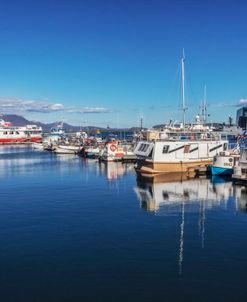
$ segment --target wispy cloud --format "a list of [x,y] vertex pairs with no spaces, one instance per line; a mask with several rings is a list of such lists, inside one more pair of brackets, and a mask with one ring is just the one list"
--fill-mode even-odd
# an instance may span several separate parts
[[19,98],[12,98],[0,97],[0,113],[17,113],[19,112],[48,113],[61,111],[69,113],[85,114],[100,113],[108,113],[112,111],[108,109],[103,107],[85,107],[81,108],[71,107],[67,107],[60,103],[49,103],[40,101],[32,100],[27,100]]
[[241,99],[237,102],[231,103],[230,102],[228,103],[224,102],[226,103],[214,103],[210,106],[215,107],[238,107],[247,106],[247,99],[243,98]]
[[244,99],[240,99],[238,106],[238,107],[241,106],[247,106],[247,99],[246,99],[242,98]]
[[26,111],[30,112],[34,112],[47,113],[57,111],[63,111],[64,109],[64,105],[57,103],[53,104],[33,104],[34,106],[29,107],[31,108],[26,108]]
[[85,114],[92,113],[107,113],[112,112],[109,109],[100,107],[83,107],[85,108],[78,109],[74,112],[79,113],[87,113]]
[[50,104],[38,101],[32,100],[28,100],[16,98],[12,98],[0,97],[0,110],[3,112],[32,112],[36,112],[47,113],[51,112],[64,110],[64,105],[63,105],[59,103]]

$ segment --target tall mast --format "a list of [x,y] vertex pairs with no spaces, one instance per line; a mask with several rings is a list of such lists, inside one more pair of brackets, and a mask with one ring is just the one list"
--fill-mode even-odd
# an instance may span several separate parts
[[181,61],[181,65],[182,81],[182,103],[183,119],[183,126],[185,126],[185,114],[187,109],[185,103],[185,83],[184,66],[185,59],[184,48],[183,50],[183,55]]
[[203,111],[203,117],[204,123],[206,123],[207,115],[207,110],[206,95],[207,91],[206,90],[206,84],[204,87],[204,96]]

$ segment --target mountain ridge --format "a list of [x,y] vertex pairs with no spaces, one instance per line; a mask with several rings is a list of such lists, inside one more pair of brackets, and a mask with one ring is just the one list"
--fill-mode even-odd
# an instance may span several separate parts
[[[20,115],[12,114],[2,114],[4,115],[0,115],[0,119],[2,119],[6,121],[6,122],[10,122],[15,126],[23,126],[33,124],[42,127],[43,131],[45,132],[49,132],[51,128],[56,127],[60,124],[61,124],[61,121],[58,121],[50,123],[41,123],[43,122],[29,120],[24,117]],[[106,131],[109,130],[108,128],[99,127],[91,126],[74,126],[67,123],[63,122],[63,127],[65,131],[69,133],[73,132],[82,131],[91,132],[95,132],[98,130],[102,131]],[[141,129],[138,127],[131,127],[129,128],[111,128],[110,130],[112,131],[116,130],[117,131],[138,131]]]

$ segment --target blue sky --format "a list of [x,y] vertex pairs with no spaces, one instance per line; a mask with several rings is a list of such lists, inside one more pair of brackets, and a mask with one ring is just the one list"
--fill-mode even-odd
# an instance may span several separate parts
[[0,1],[0,113],[18,113],[30,119],[45,121],[63,120],[75,124],[86,124],[116,127],[137,126],[141,115],[144,119],[144,125],[148,127],[171,119],[176,120],[181,119],[181,113],[178,109],[179,105],[179,64],[183,47],[186,55],[186,99],[188,107],[187,120],[191,121],[198,111],[203,94],[203,87],[207,84],[207,97],[211,121],[225,121],[230,113],[234,117],[240,101],[244,104],[247,97],[247,4],[243,1],[208,1],[114,0],[94,0],[12,1]]

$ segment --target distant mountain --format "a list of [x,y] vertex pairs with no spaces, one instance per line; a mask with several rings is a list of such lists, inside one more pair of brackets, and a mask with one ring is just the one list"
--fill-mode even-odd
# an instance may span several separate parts
[[[49,132],[52,127],[56,127],[62,122],[44,123],[36,121],[31,121],[21,116],[12,114],[14,115],[2,115],[0,118],[4,119],[6,122],[10,122],[15,126],[24,126],[30,124],[34,124],[38,126],[42,127],[43,131],[45,132]],[[64,128],[66,132],[76,132],[81,130],[84,131],[96,131],[97,129],[104,130],[104,128],[95,127],[91,126],[84,127],[78,126],[73,126],[67,123],[63,123],[63,128]]]
[[1,115],[0,118],[4,119],[7,122],[11,122],[13,125],[18,126],[22,126],[32,123],[23,117],[18,115]]
[[[10,115],[2,115],[1,114],[0,119],[4,119],[6,122],[10,122],[15,126],[24,126],[30,124],[36,125],[42,127],[43,131],[45,132],[49,132],[51,128],[56,127],[60,124],[61,124],[61,121],[59,121],[51,123],[44,123],[37,121],[31,121],[21,116],[13,114],[8,114]],[[115,132],[137,132],[141,130],[141,128],[137,127],[116,129],[110,128],[106,128],[91,126],[82,127],[80,126],[74,126],[67,123],[63,123],[63,127],[66,133],[81,131],[85,131],[90,134],[90,133],[94,134],[97,130],[108,133]]]

